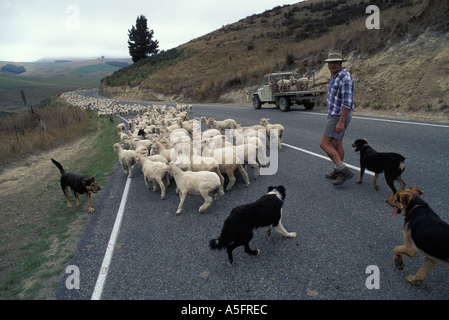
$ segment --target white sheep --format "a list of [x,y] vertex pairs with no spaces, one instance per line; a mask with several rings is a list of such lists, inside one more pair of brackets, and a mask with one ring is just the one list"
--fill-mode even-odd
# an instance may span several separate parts
[[213,119],[212,117],[207,120],[208,125],[212,128],[215,129],[222,131],[220,130],[232,129],[232,125],[236,123],[236,121],[232,119],[228,119],[221,121],[216,121],[214,117]]
[[129,178],[132,178],[132,169],[135,162],[136,151],[132,150],[125,150],[123,149],[121,143],[117,143],[113,145],[114,151],[118,153],[119,159],[119,161],[125,174],[129,175]]
[[260,165],[258,161],[258,147],[254,144],[243,144],[234,147],[236,151],[237,156],[241,159],[245,159],[244,160],[245,165],[250,164],[255,168],[254,179],[258,178],[260,174]]
[[[217,149],[210,150],[210,156],[216,159],[218,162],[222,173],[226,173],[229,179],[229,182],[226,188],[227,192],[235,185],[236,179],[234,175],[235,170],[238,170],[242,175],[246,183],[246,187],[249,187],[250,183],[248,175],[246,171],[243,166],[244,161],[238,157],[234,148],[223,148]],[[207,156],[206,147],[203,151],[203,156]]]
[[220,167],[218,162],[215,158],[211,157],[203,157],[197,153],[197,152],[194,148],[192,151],[191,161],[192,171],[196,172],[205,171],[214,172],[219,176],[221,187],[224,188],[224,178],[221,173]]
[[176,158],[177,153],[172,149],[170,149],[166,148],[163,144],[159,142],[155,142],[155,143],[151,145],[150,153],[151,157],[152,155],[156,155],[158,154],[164,156],[168,161],[175,160]]
[[176,214],[178,215],[182,212],[183,204],[187,195],[187,194],[200,195],[205,199],[205,202],[199,209],[200,214],[212,205],[213,200],[210,196],[210,193],[217,191],[219,192],[215,196],[215,201],[224,194],[221,188],[220,179],[216,173],[207,171],[195,172],[190,171],[184,172],[173,163],[170,163],[165,170],[170,172],[173,177],[174,177],[180,197],[180,202]]
[[[156,192],[157,190],[157,184],[159,184],[161,191],[161,199],[164,200],[166,193],[166,188],[170,184],[169,180],[168,173],[165,169],[167,168],[167,164],[162,162],[152,161],[145,155],[141,153],[142,154],[137,154],[138,161],[141,166],[141,169],[144,176],[144,181],[147,188],[150,189],[150,180],[153,184],[153,191]],[[166,179],[167,186],[163,180]]]
[[265,127],[267,131],[267,135],[270,137],[270,141],[269,148],[271,147],[271,142],[274,137],[271,136],[271,134],[272,130],[277,130],[277,134],[279,151],[283,150],[282,149],[282,144],[284,131],[284,127],[282,125],[278,124],[269,124],[269,122],[267,122],[271,119],[266,118],[262,118],[260,124],[264,126]]

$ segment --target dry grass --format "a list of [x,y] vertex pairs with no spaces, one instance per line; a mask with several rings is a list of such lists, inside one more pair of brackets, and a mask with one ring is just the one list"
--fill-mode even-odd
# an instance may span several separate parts
[[[70,141],[81,134],[89,132],[95,129],[95,121],[91,121],[97,116],[92,111],[86,110],[71,106],[61,99],[54,97],[46,102],[42,107],[30,111],[24,112],[0,119],[0,164],[4,164],[17,158],[33,152],[37,150],[44,150],[57,145],[62,142]],[[40,119],[45,119],[45,132],[42,128]]]
[[[346,55],[355,51],[359,54],[372,55],[407,37],[419,35],[429,24],[437,31],[447,30],[447,25],[443,22],[447,14],[437,10],[444,4],[434,0],[420,0],[388,1],[397,4],[384,10],[381,7],[381,30],[366,30],[365,23],[368,16],[364,11],[368,3],[359,1],[331,1],[339,4],[337,10],[344,10],[344,6],[361,4],[354,16],[335,15],[342,23],[328,28],[324,25],[333,17],[331,10],[317,9],[317,5],[331,3],[330,1],[311,0],[293,5],[274,8],[261,14],[255,15],[219,29],[178,47],[177,50],[185,50],[188,56],[175,63],[156,70],[150,74],[141,82],[141,86],[169,96],[182,96],[186,101],[207,102],[220,102],[220,96],[232,90],[247,88],[261,83],[264,75],[277,70],[294,69],[309,76],[312,72],[321,68],[329,50],[334,49],[342,50]],[[428,19],[436,15],[436,22]],[[292,56],[297,59],[291,64]],[[141,78],[140,74],[136,73],[136,77]]]

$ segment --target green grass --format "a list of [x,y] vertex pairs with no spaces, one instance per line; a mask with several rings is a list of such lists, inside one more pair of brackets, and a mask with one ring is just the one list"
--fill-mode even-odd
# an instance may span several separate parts
[[101,71],[107,71],[114,72],[120,69],[119,67],[112,66],[105,63],[101,64],[99,64],[87,66],[82,67],[71,72],[73,74],[83,73],[90,74],[88,73],[93,73]]
[[[17,209],[17,203],[4,203],[0,217],[0,221],[16,215],[27,216],[26,211],[35,213],[38,209],[44,217],[37,218],[28,216],[12,226],[11,230],[5,230],[1,237],[0,261],[5,257],[14,255],[13,261],[8,265],[0,263],[0,300],[31,299],[47,299],[52,298],[50,292],[54,292],[54,288],[61,278],[67,264],[75,253],[66,248],[69,243],[78,243],[80,236],[79,231],[73,231],[74,225],[78,226],[78,230],[83,230],[88,218],[86,211],[86,206],[67,208],[60,191],[58,183],[59,178],[53,174],[53,178],[43,177],[39,188],[24,193],[18,190],[18,201],[22,206]],[[97,175],[96,179],[101,186],[106,185],[108,178],[112,174],[117,158],[112,146],[118,139],[116,126],[111,124],[108,119],[98,119],[96,129],[89,134],[92,138],[78,159],[64,165],[68,170],[84,175],[91,175],[92,171]],[[15,249],[17,239],[24,242]],[[92,201],[93,207],[98,197],[93,196]]]
[[0,88],[9,89],[22,88],[51,87],[69,87],[75,89],[81,87],[94,87],[98,86],[102,77],[89,77],[83,78],[79,77],[73,78],[65,78],[61,79],[53,78],[40,78],[26,77],[10,76],[0,75]]
[[[14,113],[27,110],[30,105],[37,106],[44,100],[52,96],[57,95],[63,92],[72,91],[81,88],[95,88],[99,86],[102,78],[101,76],[89,77],[58,78],[37,78],[0,75],[0,113]],[[24,90],[26,97],[28,106],[25,106],[21,97],[20,90]]]

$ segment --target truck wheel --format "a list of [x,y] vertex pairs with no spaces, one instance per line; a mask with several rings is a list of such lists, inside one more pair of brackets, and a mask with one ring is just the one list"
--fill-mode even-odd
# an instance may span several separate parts
[[255,109],[261,109],[261,102],[258,96],[254,96],[253,99],[253,105]]
[[281,97],[279,100],[279,107],[282,112],[286,112],[289,111],[291,105],[291,101],[290,98],[286,97]]
[[306,110],[310,110],[314,108],[315,104],[314,102],[308,102],[310,103],[305,103],[303,104]]

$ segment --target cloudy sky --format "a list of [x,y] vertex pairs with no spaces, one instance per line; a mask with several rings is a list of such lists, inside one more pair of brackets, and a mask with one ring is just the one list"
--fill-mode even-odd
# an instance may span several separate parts
[[127,43],[129,30],[136,22],[138,16],[145,15],[148,21],[148,28],[154,30],[154,39],[159,40],[159,49],[168,50],[203,35],[252,15],[262,13],[275,7],[300,2],[300,0],[134,0],[69,0],[0,0],[0,61],[33,62],[45,57],[50,58],[96,58],[102,56],[114,58],[120,57],[129,58]]

